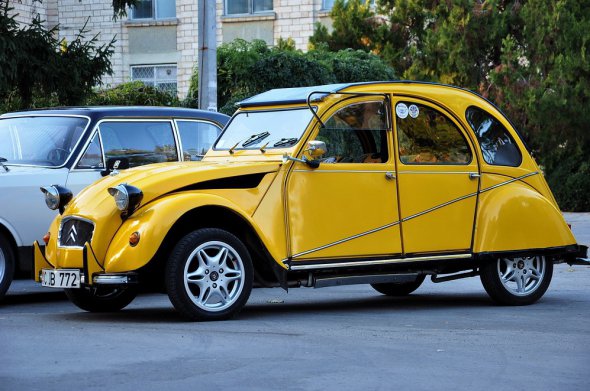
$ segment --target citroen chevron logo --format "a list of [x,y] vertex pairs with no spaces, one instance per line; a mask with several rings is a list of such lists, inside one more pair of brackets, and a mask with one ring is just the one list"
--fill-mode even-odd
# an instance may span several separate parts
[[68,243],[72,243],[74,244],[76,243],[77,235],[77,231],[74,225],[72,225],[69,231],[67,241]]

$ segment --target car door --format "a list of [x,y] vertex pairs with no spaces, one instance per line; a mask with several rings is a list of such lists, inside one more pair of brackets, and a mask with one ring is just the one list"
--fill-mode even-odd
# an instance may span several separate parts
[[362,258],[386,255],[391,256],[401,253],[401,245],[395,176],[395,164],[389,147],[392,143],[388,105],[381,100],[341,104],[312,138],[326,143],[327,150],[318,169],[314,169],[302,163],[295,163],[287,180],[286,189],[290,253],[292,261],[307,261],[343,258],[358,261]]
[[479,169],[473,145],[460,123],[442,108],[420,100],[407,98],[394,99],[395,139],[398,155],[398,180],[400,213],[404,252],[406,256],[434,253],[469,253],[471,249],[479,181]]

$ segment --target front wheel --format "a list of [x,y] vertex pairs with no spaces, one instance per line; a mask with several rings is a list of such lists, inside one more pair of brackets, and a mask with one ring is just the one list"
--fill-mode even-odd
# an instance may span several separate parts
[[486,291],[495,302],[502,305],[529,305],[541,298],[548,288],[552,278],[553,270],[553,263],[542,256],[501,258],[493,262],[488,263],[481,267],[480,272],[480,278]]
[[74,289],[64,289],[65,293],[72,303],[85,311],[94,312],[115,312],[121,310],[132,302],[137,295],[137,287],[133,286],[115,287],[102,286],[98,287],[93,286]]
[[220,320],[232,318],[238,314],[248,300],[253,284],[253,270],[251,258],[245,245],[234,235],[221,229],[213,228],[197,230],[183,237],[174,248],[166,267],[166,285],[170,300],[176,309],[185,317],[190,320]]
[[15,258],[13,250],[9,242],[5,238],[1,233],[0,236],[0,301],[3,297],[10,286],[13,279],[15,267]]

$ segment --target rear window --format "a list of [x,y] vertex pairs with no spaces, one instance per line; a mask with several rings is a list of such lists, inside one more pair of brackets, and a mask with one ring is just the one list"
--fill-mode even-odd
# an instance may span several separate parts
[[522,156],[518,147],[506,128],[496,119],[488,113],[476,107],[469,107],[466,111],[466,117],[467,121],[475,133],[480,145],[484,161],[489,164],[494,165],[518,167],[522,161]]

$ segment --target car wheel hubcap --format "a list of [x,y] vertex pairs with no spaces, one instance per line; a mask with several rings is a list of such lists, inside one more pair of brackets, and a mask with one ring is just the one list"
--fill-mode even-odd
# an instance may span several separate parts
[[504,287],[511,293],[518,296],[526,296],[534,292],[540,285],[544,278],[546,267],[546,262],[545,257],[537,256],[535,257],[526,257],[510,259],[506,258],[498,260],[498,271],[500,279]]
[[203,310],[212,311],[221,311],[231,306],[238,298],[244,287],[244,264],[237,251],[226,243],[214,241],[204,243],[195,249],[189,256],[185,265],[184,274],[185,289],[193,303]]

